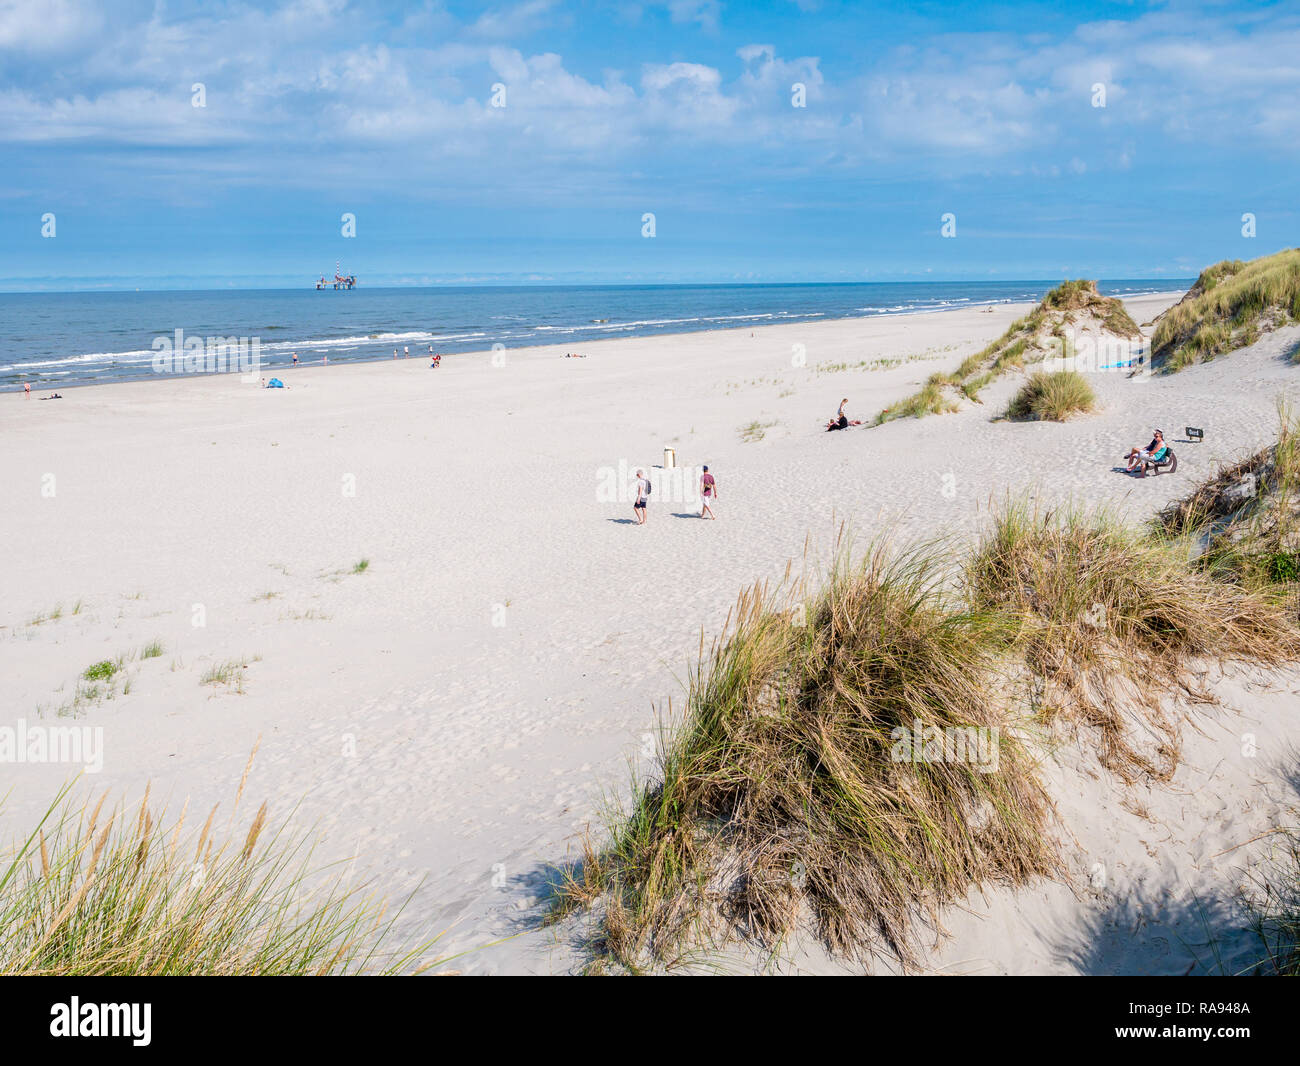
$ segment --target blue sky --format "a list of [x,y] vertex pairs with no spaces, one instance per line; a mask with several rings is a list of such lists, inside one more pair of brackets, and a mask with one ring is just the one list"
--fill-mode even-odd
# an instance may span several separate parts
[[[260,4],[131,0],[0,0],[0,289],[299,286],[340,261],[369,285],[497,282],[836,281],[1188,276],[1218,258],[1255,256],[1300,243],[1295,191],[1300,151],[1300,11],[1295,4],[1142,3],[850,4],[825,0],[617,2],[373,3],[315,0]],[[956,215],[956,237],[939,236],[943,213]],[[356,215],[356,237],[341,236],[343,213]],[[655,214],[656,236],[641,237],[643,213]],[[1241,236],[1244,213],[1256,216],[1256,238]],[[41,237],[45,213],[55,215],[55,237]],[[193,107],[193,84],[203,83],[206,107]],[[793,85],[805,86],[806,107],[793,107]],[[493,106],[493,85],[505,86],[505,107]],[[1105,107],[1094,107],[1095,85],[1105,86]]]

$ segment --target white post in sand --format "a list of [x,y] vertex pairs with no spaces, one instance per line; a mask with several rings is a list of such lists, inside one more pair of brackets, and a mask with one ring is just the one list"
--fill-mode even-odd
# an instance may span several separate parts
[[663,469],[671,469],[675,467],[675,449],[670,447],[664,447]]

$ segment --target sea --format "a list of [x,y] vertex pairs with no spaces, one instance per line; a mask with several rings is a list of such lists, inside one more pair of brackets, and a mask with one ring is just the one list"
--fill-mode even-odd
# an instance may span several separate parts
[[[927,283],[517,286],[409,288],[303,289],[0,293],[0,387],[69,387],[185,373],[182,361],[158,358],[196,338],[205,345],[239,338],[256,347],[263,370],[290,366],[294,352],[304,365],[392,359],[393,351],[415,358],[493,349],[556,345],[578,354],[593,341],[616,337],[654,336],[799,322],[909,314],[1039,300],[1057,281],[931,282]],[[1101,293],[1122,296],[1186,289],[1190,279],[1099,281]]]

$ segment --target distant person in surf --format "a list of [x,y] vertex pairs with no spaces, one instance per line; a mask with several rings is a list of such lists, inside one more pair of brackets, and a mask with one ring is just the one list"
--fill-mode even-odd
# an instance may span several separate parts
[[299,364],[299,360],[298,355],[295,350],[292,354],[292,365],[296,368]]
[[717,488],[715,478],[709,471],[709,467],[704,464],[700,482],[701,508],[700,518],[716,519],[709,505],[717,499]]

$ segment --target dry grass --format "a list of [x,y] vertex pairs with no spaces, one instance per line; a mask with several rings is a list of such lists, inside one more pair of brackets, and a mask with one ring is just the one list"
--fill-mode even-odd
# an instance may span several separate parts
[[[998,618],[949,605],[942,594],[942,568],[934,554],[916,551],[895,555],[878,546],[856,567],[842,561],[815,600],[787,611],[757,588],[742,598],[731,625],[691,677],[685,720],[664,744],[661,779],[642,787],[603,851],[589,845],[586,860],[564,891],[562,908],[600,903],[600,952],[630,968],[679,960],[690,943],[739,939],[776,950],[805,914],[831,952],[863,958],[884,946],[905,962],[913,960],[913,925],[983,883],[1022,883],[1055,870],[1054,852],[1044,833],[1050,805],[999,694],[998,659],[1010,636]],[[899,750],[917,728],[929,739],[930,749]],[[994,755],[977,766],[978,737]]]
[[[636,969],[691,960],[691,952],[740,940],[773,953],[805,922],[832,953],[859,958],[884,950],[911,966],[918,924],[937,923],[939,910],[987,883],[1021,884],[1057,871],[1055,847],[1047,833],[1052,811],[1027,739],[1065,728],[1095,738],[1100,762],[1124,782],[1169,780],[1179,762],[1182,701],[1210,702],[1197,681],[1207,662],[1240,660],[1271,667],[1300,661],[1300,630],[1273,599],[1190,563],[1186,543],[1147,529],[1129,529],[1099,511],[1038,514],[1022,503],[1006,504],[983,539],[962,558],[931,548],[894,552],[878,545],[856,566],[842,558],[813,599],[750,590],[690,677],[685,714],[664,734],[658,775],[634,786],[630,808],[612,813],[605,845],[586,839],[584,861],[566,875],[554,918],[588,907],[595,913],[594,965]],[[977,737],[995,738],[996,766],[970,758]],[[928,756],[904,737],[936,738],[938,757]],[[968,737],[960,755],[944,739]]]
[[996,518],[992,531],[966,563],[966,582],[976,607],[1002,611],[1019,620],[1021,654],[1036,683],[1035,699],[1048,719],[1060,718],[1098,731],[1101,763],[1124,780],[1169,780],[1178,764],[1180,727],[1170,711],[1170,697],[1181,696],[1204,703],[1211,697],[1197,686],[1195,666],[1199,661],[1248,661],[1273,666],[1300,659],[1300,632],[1269,597],[1220,581],[1188,562],[1186,546],[1147,530],[1128,529],[1103,512],[1072,511],[1038,514],[1022,503],[1009,503]]
[[1151,342],[1153,363],[1171,372],[1250,344],[1264,332],[1300,318],[1300,249],[1290,249],[1248,262],[1225,261],[1204,270],[1185,298],[1161,316]]
[[1076,371],[1063,370],[1052,372],[1037,372],[1031,375],[1010,403],[1006,414],[1007,418],[1064,421],[1073,415],[1093,411],[1096,406],[1096,396],[1086,378]]
[[1292,595],[1300,582],[1300,421],[1284,404],[1279,407],[1279,427],[1277,440],[1261,450],[1225,465],[1182,498],[1171,503],[1156,517],[1156,527],[1166,534],[1194,536],[1203,544],[1199,564],[1222,580],[1259,590],[1284,600]]
[[298,975],[412,971],[432,942],[409,947],[392,945],[392,925],[401,909],[389,916],[384,904],[311,866],[311,849],[284,827],[270,831],[265,803],[242,830],[237,830],[233,811],[225,830],[214,829],[215,806],[202,826],[187,826],[186,810],[172,823],[150,807],[148,791],[136,810],[105,809],[105,800],[75,810],[66,804],[66,788],[27,839],[0,860],[0,973],[8,975]]
[[1256,927],[1263,949],[1260,971],[1279,976],[1300,976],[1300,830],[1291,827],[1282,829],[1273,836],[1271,853],[1255,872],[1250,900]]

